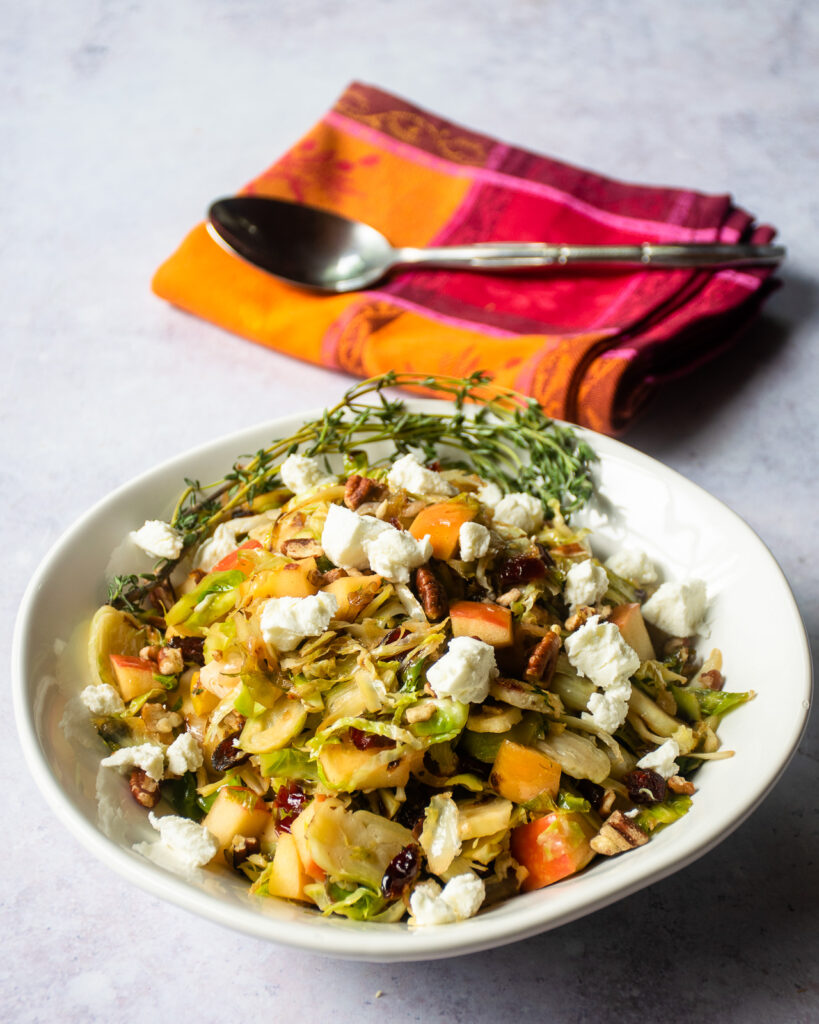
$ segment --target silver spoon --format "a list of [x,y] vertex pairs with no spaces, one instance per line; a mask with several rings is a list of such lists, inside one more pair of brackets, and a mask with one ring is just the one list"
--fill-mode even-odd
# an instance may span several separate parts
[[266,197],[242,196],[218,200],[209,209],[208,232],[224,248],[289,283],[323,292],[342,293],[370,287],[396,268],[412,266],[491,271],[574,265],[616,265],[649,268],[709,267],[777,264],[785,257],[785,247],[770,245],[687,244],[665,245],[650,243],[629,246],[593,245],[567,245],[532,242],[495,242],[427,248],[393,247],[383,235],[371,226],[323,209]]

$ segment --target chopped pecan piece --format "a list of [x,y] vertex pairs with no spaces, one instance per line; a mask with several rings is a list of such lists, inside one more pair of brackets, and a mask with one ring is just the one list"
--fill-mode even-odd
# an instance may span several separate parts
[[228,862],[234,869],[238,869],[250,856],[260,851],[260,841],[258,837],[252,837],[237,835],[233,837],[229,846],[225,851],[225,856]]
[[620,811],[614,811],[604,823],[598,833],[590,842],[591,849],[598,853],[609,856],[635,848],[646,843],[650,837],[642,829]]
[[522,591],[517,588],[513,588],[500,595],[496,600],[497,604],[503,607],[509,607],[522,596]]
[[533,683],[540,682],[544,687],[548,687],[554,675],[561,644],[561,640],[559,634],[550,631],[537,644],[530,655],[523,675],[526,680]]
[[370,478],[354,474],[347,479],[345,486],[344,504],[351,510],[356,510],[365,502],[372,501],[381,496],[385,490],[384,485]]
[[448,610],[448,600],[443,586],[429,567],[423,566],[416,570],[414,578],[415,586],[420,603],[428,620],[436,621],[444,617]]
[[348,575],[347,569],[339,568],[335,568],[323,574],[323,581],[322,585],[325,586],[333,582],[337,579],[342,578]]
[[428,703],[412,705],[405,710],[405,718],[408,723],[413,724],[429,720],[435,714],[437,707],[434,702],[426,702]]
[[321,544],[312,538],[290,538],[282,542],[281,547],[281,551],[287,558],[301,559],[312,557],[320,557],[324,553]]
[[697,680],[699,684],[702,688],[708,689],[716,691],[722,690],[724,683],[724,678],[721,672],[715,668],[710,670],[700,673]]
[[161,795],[158,782],[151,778],[142,768],[134,768],[131,772],[129,778],[129,789],[134,799],[142,806],[148,809],[154,808],[159,801]]
[[170,676],[177,675],[183,671],[184,667],[184,660],[182,651],[176,647],[166,646],[159,649],[156,660],[159,672],[163,675]]
[[673,792],[688,795],[694,794],[695,790],[694,784],[678,775],[670,777],[667,781],[667,787]]
[[591,616],[595,614],[595,608],[586,605],[582,606],[566,620],[565,625],[566,629],[571,632],[581,627]]

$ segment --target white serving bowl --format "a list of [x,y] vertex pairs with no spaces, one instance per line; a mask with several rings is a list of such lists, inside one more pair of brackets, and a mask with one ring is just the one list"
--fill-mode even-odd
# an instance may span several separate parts
[[[658,462],[608,437],[581,431],[600,456],[597,499],[577,520],[593,527],[594,554],[604,557],[625,543],[644,549],[670,579],[703,578],[708,586],[710,636],[701,646],[722,649],[727,690],[756,690],[757,698],[727,716],[719,729],[724,746],[737,752],[732,759],[706,763],[696,777],[697,790],[690,813],[642,847],[616,858],[597,858],[586,871],[546,888],[513,898],[465,922],[432,928],[351,922],[277,899],[251,898],[244,881],[227,871],[195,870],[181,874],[147,860],[131,848],[134,841],[156,838],[120,775],[103,769],[98,793],[98,764],[104,748],[87,723],[79,723],[70,742],[61,726],[68,699],[84,686],[83,628],[105,597],[105,575],[111,554],[129,532],[147,519],[169,517],[184,478],[219,479],[241,453],[255,452],[276,437],[288,436],[307,416],[277,419],[178,456],[113,492],[72,526],[44,559],[26,591],[16,624],[13,653],[13,691],[19,733],[30,770],[52,809],[81,842],[104,863],[151,893],[235,930],[315,953],[368,961],[409,961],[466,954],[535,935],[603,907],[687,865],[723,839],[747,817],[780,776],[800,740],[810,706],[811,672],[807,639],[793,596],[775,560],[750,528],[721,502]],[[410,399],[412,410],[438,410],[443,403]]]

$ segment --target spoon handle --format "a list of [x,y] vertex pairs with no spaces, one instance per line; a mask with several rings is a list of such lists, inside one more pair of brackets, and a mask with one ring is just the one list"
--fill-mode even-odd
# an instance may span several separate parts
[[547,266],[564,266],[574,264],[611,264],[636,267],[710,267],[779,264],[787,251],[782,246],[768,245],[703,243],[669,244],[643,243],[639,245],[570,245],[535,243],[497,243],[421,248],[400,248],[395,250],[395,265],[419,265],[480,270],[484,271]]

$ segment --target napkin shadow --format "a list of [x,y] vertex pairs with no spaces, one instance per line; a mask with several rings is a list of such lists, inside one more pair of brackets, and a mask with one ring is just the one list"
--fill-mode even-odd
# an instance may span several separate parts
[[736,402],[760,375],[778,359],[798,324],[806,322],[809,315],[819,307],[819,280],[784,270],[781,274],[782,288],[770,300],[769,307],[748,326],[738,343],[688,375],[661,385],[640,416],[619,438],[625,442],[661,459],[683,446],[689,448],[692,440],[705,431]]

